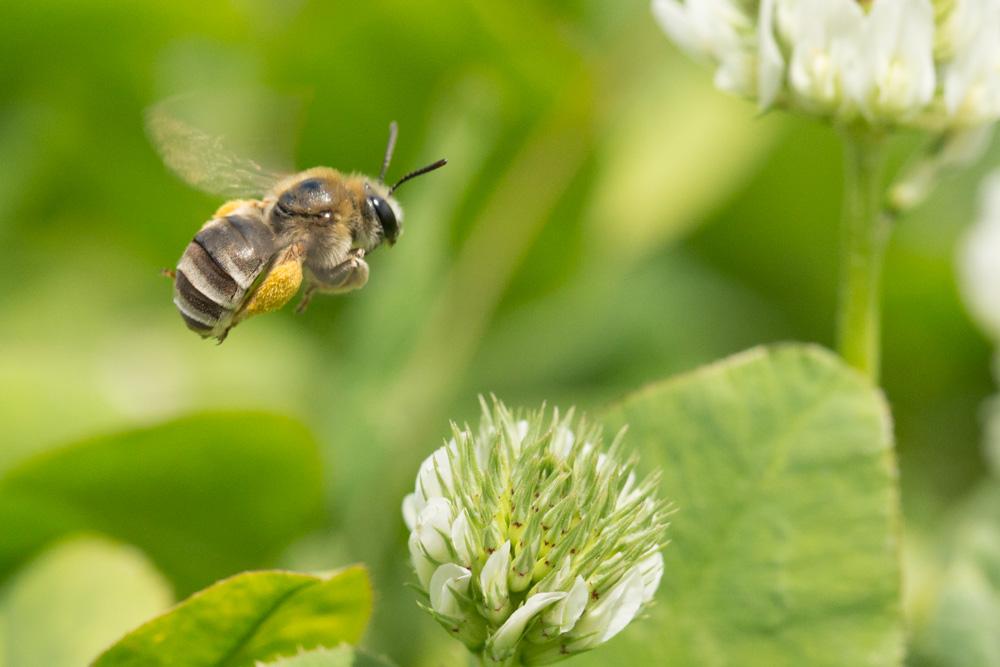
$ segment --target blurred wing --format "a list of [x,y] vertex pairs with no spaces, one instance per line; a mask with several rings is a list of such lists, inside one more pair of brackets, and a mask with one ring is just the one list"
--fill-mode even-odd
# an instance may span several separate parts
[[249,158],[240,155],[227,145],[222,137],[204,131],[180,119],[166,108],[163,103],[149,109],[146,115],[146,128],[151,140],[167,166],[189,184],[208,193],[233,198],[260,197],[288,172],[274,171]]

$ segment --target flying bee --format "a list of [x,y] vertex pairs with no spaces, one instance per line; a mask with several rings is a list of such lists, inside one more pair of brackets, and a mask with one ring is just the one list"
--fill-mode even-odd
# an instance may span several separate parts
[[344,174],[329,167],[315,167],[292,175],[268,170],[254,161],[232,153],[221,140],[182,121],[156,106],[147,115],[147,128],[166,165],[192,185],[208,192],[230,197],[200,229],[183,253],[174,273],[174,302],[187,327],[203,337],[223,341],[234,326],[251,316],[276,310],[288,303],[304,284],[304,294],[296,312],[303,312],[315,292],[337,294],[359,289],[367,283],[370,271],[365,257],[384,243],[393,245],[402,233],[403,212],[393,193],[405,182],[446,165],[443,159],[406,174],[390,187],[384,181],[397,139],[397,125],[393,122],[378,179],[359,174]]

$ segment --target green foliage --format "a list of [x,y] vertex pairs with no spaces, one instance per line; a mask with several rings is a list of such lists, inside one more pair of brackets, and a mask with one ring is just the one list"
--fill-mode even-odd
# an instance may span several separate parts
[[[305,652],[289,657],[266,663],[266,667],[392,667],[392,663],[383,658],[377,657],[349,645],[343,645],[332,649],[322,649]],[[264,667],[264,663],[258,663],[258,667]]]
[[924,664],[942,667],[1000,667],[1000,483],[994,480],[983,484],[975,493],[957,517],[950,557],[927,625],[919,630],[916,645],[916,657]]
[[643,465],[663,471],[662,490],[678,507],[669,533],[672,541],[665,551],[665,573],[653,619],[622,643],[635,653],[635,664],[728,665],[892,666],[900,664],[902,649],[897,501],[889,415],[881,394],[831,354],[815,347],[784,346],[752,351],[640,391],[609,410],[604,421],[612,429],[629,424],[628,440],[640,448]]
[[317,444],[305,428],[291,419],[255,413],[219,413],[188,417],[150,427],[92,439],[30,458],[0,476],[0,522],[5,528],[0,544],[0,576],[9,575],[11,570],[49,542],[71,531],[95,530],[142,548],[172,581],[181,595],[236,571],[269,564],[299,534],[318,523],[322,512],[322,489]]
[[372,594],[366,570],[357,565],[333,573],[314,575],[277,571],[249,572],[226,579],[194,595],[171,610],[136,629],[100,656],[93,667],[148,667],[178,665],[189,667],[239,667],[294,654],[303,649],[358,642],[371,616]]
[[10,581],[0,601],[0,667],[77,667],[88,663],[110,643],[120,637],[139,619],[158,613],[168,606],[172,599],[169,585],[140,551],[93,537],[78,538],[55,545],[41,555]]

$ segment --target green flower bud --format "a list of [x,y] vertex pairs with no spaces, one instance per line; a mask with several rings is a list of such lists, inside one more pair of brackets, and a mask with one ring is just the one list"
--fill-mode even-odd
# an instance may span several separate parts
[[600,429],[570,414],[561,417],[557,410],[515,415],[497,400],[484,405],[479,429],[453,427],[452,438],[422,463],[413,492],[403,502],[403,514],[410,531],[409,546],[412,564],[429,605],[422,605],[440,624],[490,664],[546,664],[600,645],[619,633],[651,602],[661,577],[669,506],[657,496],[658,475],[639,481],[634,471],[636,460],[623,457],[623,433],[604,451]]

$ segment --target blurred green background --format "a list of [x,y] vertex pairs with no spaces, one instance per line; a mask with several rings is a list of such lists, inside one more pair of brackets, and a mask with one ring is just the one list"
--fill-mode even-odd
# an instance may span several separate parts
[[[363,560],[372,567],[377,590],[376,615],[366,643],[405,664],[454,664],[457,649],[413,601],[399,504],[420,462],[446,435],[448,419],[473,419],[479,393],[494,392],[510,404],[551,403],[594,410],[637,386],[757,344],[787,339],[832,343],[841,170],[838,136],[825,126],[779,113],[760,118],[752,105],[715,92],[708,71],[686,61],[655,28],[646,1],[454,0],[343,2],[256,0],[109,3],[98,0],[37,0],[0,7],[0,472],[61,443],[209,409],[260,409],[301,419],[320,442],[327,516],[271,563],[310,570]],[[305,99],[295,132],[297,165],[377,172],[390,119],[400,122],[400,140],[390,177],[445,155],[450,166],[401,190],[407,232],[396,247],[373,254],[369,286],[348,296],[316,299],[305,316],[286,311],[244,323],[219,347],[186,331],[171,302],[171,284],[161,276],[220,200],[195,192],[165,170],[143,132],[143,109],[171,94],[257,87]],[[981,404],[992,391],[990,346],[968,319],[955,286],[954,242],[974,215],[976,182],[987,164],[944,183],[925,206],[902,222],[891,244],[886,271],[884,382],[896,422],[909,542],[931,545],[964,495],[983,474]],[[919,573],[907,583],[916,589],[935,573],[934,547],[918,547]],[[919,138],[902,136],[895,145],[901,157]],[[136,609],[126,628],[152,613]],[[244,436],[236,424],[228,436],[237,444]]]

